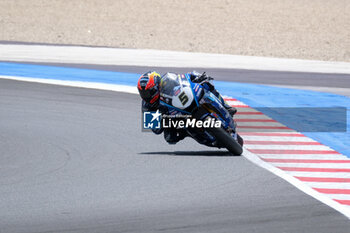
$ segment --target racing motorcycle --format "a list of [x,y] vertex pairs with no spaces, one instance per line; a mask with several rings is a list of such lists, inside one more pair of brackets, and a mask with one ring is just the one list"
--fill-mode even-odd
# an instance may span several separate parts
[[191,118],[193,123],[193,119],[204,122],[209,121],[222,122],[219,127],[194,127],[184,127],[185,132],[199,143],[210,147],[225,148],[234,155],[241,155],[243,151],[243,140],[236,131],[236,124],[234,120],[218,98],[206,87],[208,80],[204,80],[199,83],[194,83],[187,74],[166,73],[161,79],[160,88],[160,105],[168,110],[169,116],[185,116]]

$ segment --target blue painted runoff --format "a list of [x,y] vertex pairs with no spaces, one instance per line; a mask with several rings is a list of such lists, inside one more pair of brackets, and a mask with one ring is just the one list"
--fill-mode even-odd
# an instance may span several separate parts
[[23,77],[39,78],[44,79],[51,79],[67,81],[80,81],[102,83],[112,84],[129,85],[135,85],[137,82],[140,74],[120,72],[103,71],[88,69],[71,68],[52,66],[35,65],[27,64],[20,64],[14,63],[0,62],[0,75]]
[[[347,123],[350,119],[350,98],[343,96],[334,94],[288,88],[274,87],[265,85],[231,82],[215,81],[215,85],[217,89],[221,94],[234,97],[244,102],[254,108],[257,108],[274,119],[292,128],[297,122],[302,122],[297,120],[292,113],[290,118],[277,111],[271,111],[271,108],[324,108],[345,109],[346,128],[346,132],[308,132],[300,131],[305,135],[318,141],[323,144],[328,146],[350,158],[350,124]],[[12,63],[6,62],[0,62],[0,75],[62,80],[94,82],[111,84],[132,85],[136,85],[138,78],[140,74],[132,73],[104,71],[87,69],[72,68],[48,66]],[[321,117],[313,112],[305,116],[309,119],[304,119],[304,124],[309,125],[318,123],[329,128],[329,131],[338,126],[325,121],[326,113]],[[334,116],[330,111],[329,117],[335,122],[342,123],[339,119],[339,115]]]
[[[267,115],[293,129],[296,119],[285,118],[279,114],[274,114],[273,111],[267,111],[272,108],[328,108],[332,111],[332,109],[346,108],[346,114],[345,116],[346,132],[310,132],[300,131],[305,135],[323,144],[328,146],[350,158],[350,98],[348,97],[334,94],[312,91],[287,88],[275,87],[264,85],[216,81],[215,86],[222,94],[232,96],[238,99],[252,107],[257,108]],[[320,124],[328,124],[323,120],[326,114],[318,115],[308,114],[309,118],[315,118],[310,121],[309,119],[303,119],[311,124],[315,124],[319,120]],[[340,127],[337,125],[329,126],[329,131],[334,131],[335,128]],[[334,111],[329,113],[329,115],[334,117]],[[291,116],[296,116],[293,112]],[[342,116],[340,121],[344,121]],[[341,115],[337,114],[335,115],[338,117]],[[300,124],[304,122],[299,121]],[[343,124],[344,122],[337,122]]]

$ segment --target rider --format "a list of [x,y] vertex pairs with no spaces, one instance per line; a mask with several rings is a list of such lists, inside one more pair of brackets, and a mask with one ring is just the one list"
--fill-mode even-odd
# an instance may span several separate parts
[[[153,71],[149,71],[141,76],[138,81],[138,90],[142,99],[142,112],[149,111],[155,111],[160,110],[161,113],[166,114],[168,110],[159,104],[160,95],[160,91],[159,86],[161,80],[161,76],[157,72]],[[203,82],[203,87],[210,91],[221,101],[223,105],[228,111],[232,116],[237,112],[236,108],[232,107],[226,103],[219,93],[214,87],[215,86],[209,81],[213,79],[204,73],[202,74],[195,71],[186,74],[190,77],[192,82],[197,83]],[[151,129],[156,134],[160,134],[164,131],[164,137],[166,141],[170,144],[175,144],[179,141],[185,138],[187,134],[185,130],[169,128],[164,129],[162,128],[160,129]]]

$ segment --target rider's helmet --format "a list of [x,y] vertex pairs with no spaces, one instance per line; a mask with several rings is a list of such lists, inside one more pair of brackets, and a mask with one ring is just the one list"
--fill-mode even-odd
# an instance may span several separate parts
[[142,99],[148,103],[154,104],[159,98],[159,84],[161,77],[159,74],[154,71],[150,71],[140,76],[138,83],[138,90]]

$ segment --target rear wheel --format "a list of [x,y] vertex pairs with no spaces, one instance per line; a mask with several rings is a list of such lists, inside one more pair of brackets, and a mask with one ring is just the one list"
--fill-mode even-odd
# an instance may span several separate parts
[[[210,128],[212,129],[208,129],[208,130],[217,140],[220,144],[221,145],[226,148],[234,155],[241,155],[243,151],[242,146],[227,132],[222,128]],[[243,139],[240,137],[242,140],[242,145],[243,143]]]

